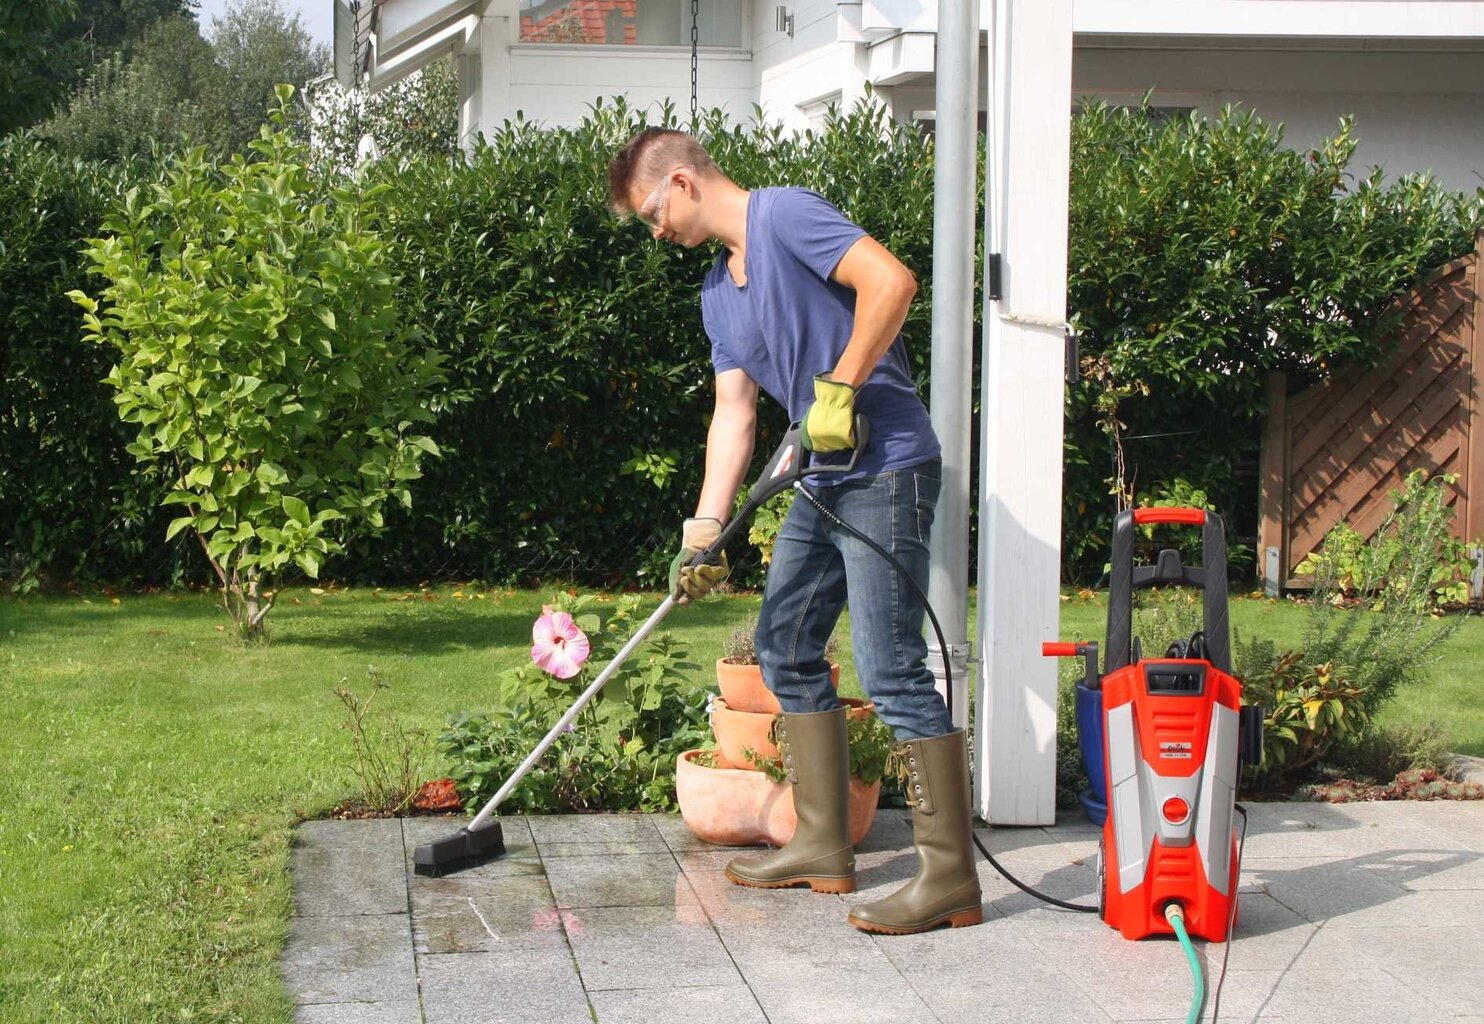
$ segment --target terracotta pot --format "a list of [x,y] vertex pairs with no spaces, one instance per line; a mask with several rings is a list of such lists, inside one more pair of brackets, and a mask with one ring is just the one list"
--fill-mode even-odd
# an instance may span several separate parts
[[[734,709],[725,698],[717,698],[713,704],[711,715],[712,731],[727,763],[745,768],[755,768],[755,763],[747,758],[745,751],[751,748],[764,763],[778,757],[778,749],[769,736],[776,715],[772,713],[747,712]],[[859,698],[841,698],[841,702],[849,708],[848,717],[858,719],[874,712],[874,704]]]
[[[683,820],[695,835],[707,842],[730,846],[753,845],[761,842],[780,847],[792,839],[797,826],[792,784],[771,782],[765,773],[730,767],[707,768],[692,762],[697,750],[684,752],[677,760],[676,792]],[[867,784],[853,778],[850,783],[850,830],[852,843],[860,843],[870,831],[876,812],[881,782]]]
[[[760,667],[756,664],[735,664],[724,658],[717,661],[716,674],[721,695],[732,709],[745,712],[777,714],[782,710],[776,698],[767,688],[763,680]],[[841,668],[839,664],[831,663],[831,683],[838,689]]]

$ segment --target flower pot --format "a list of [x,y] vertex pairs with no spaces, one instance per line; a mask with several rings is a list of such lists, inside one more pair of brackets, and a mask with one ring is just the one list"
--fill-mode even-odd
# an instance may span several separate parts
[[[751,749],[764,762],[776,759],[779,753],[776,745],[769,736],[776,714],[735,710],[725,698],[717,698],[713,704],[711,716],[712,731],[726,761],[730,764],[745,768],[756,768],[755,763],[747,758],[745,751]],[[849,718],[859,718],[874,713],[874,704],[859,698],[841,698],[841,702],[847,706]]]
[[[779,847],[791,840],[797,827],[792,784],[771,782],[765,773],[732,767],[720,758],[721,767],[703,767],[692,760],[699,750],[683,752],[677,760],[676,792],[683,820],[696,836],[709,843],[732,846],[751,845],[763,842]],[[862,842],[874,821],[881,782],[867,784],[853,778],[850,783],[850,831],[852,844]]]
[[[782,710],[776,698],[767,688],[763,680],[760,666],[756,664],[736,664],[724,658],[717,660],[716,673],[721,695],[733,710],[748,712],[778,714]],[[831,684],[838,688],[840,676],[840,664],[831,663]]]

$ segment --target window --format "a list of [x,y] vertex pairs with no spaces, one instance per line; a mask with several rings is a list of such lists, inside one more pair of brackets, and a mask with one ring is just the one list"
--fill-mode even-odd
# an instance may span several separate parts
[[[520,42],[551,43],[609,45],[689,46],[692,16],[690,0],[520,0]],[[734,0],[699,0],[696,22],[699,46],[742,47],[742,5]]]
[[[1202,109],[1195,106],[1159,106],[1151,105],[1148,109],[1148,116],[1155,125],[1161,127],[1173,121],[1188,120],[1191,115]],[[1113,110],[1131,114],[1137,114],[1142,108],[1140,104],[1122,104],[1109,102],[1108,107]],[[1072,116],[1075,117],[1083,111],[1084,107],[1083,103],[1074,103],[1071,110]]]

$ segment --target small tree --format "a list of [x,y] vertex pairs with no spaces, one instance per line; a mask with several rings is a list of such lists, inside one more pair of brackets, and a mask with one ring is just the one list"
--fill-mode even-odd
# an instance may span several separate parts
[[225,607],[243,637],[260,637],[278,576],[292,564],[317,578],[327,556],[341,551],[345,532],[356,527],[382,528],[382,507],[390,497],[410,507],[409,481],[419,477],[422,456],[439,454],[433,440],[414,431],[440,407],[441,362],[399,318],[380,237],[367,226],[377,216],[380,190],[349,183],[322,200],[307,169],[307,152],[284,128],[291,86],[278,87],[279,106],[252,146],[256,156],[217,168],[198,147],[176,158],[149,191],[129,190],[84,253],[108,283],[96,301],[79,290],[68,293],[86,309],[84,338],[116,348],[122,359],[108,377],[122,418],[140,428],[128,450],[143,462],[161,465],[174,484],[164,503],[183,505],[186,514],[172,521],[166,537],[194,530],[219,581]]

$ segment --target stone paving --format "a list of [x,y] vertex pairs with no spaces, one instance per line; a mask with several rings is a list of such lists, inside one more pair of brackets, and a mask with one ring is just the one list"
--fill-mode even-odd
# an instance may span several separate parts
[[[1186,1020],[1192,984],[1180,947],[1171,940],[1125,941],[1094,916],[1053,909],[1018,891],[980,860],[987,916],[982,926],[906,937],[870,937],[845,924],[847,906],[888,893],[914,870],[906,811],[882,810],[858,856],[861,891],[851,896],[744,889],[727,883],[720,871],[733,852],[698,842],[675,815],[540,816],[503,818],[508,854],[501,860],[437,880],[411,871],[412,847],[458,827],[452,819],[311,822],[302,826],[294,858],[297,908],[282,969],[302,1024],[684,1024],[724,1019],[729,1024],[847,1024],[1007,1021],[1028,1024]],[[1219,1006],[1221,1021],[1358,1022],[1484,1024],[1484,803],[1251,804],[1238,926]],[[1064,899],[1092,901],[1097,830],[1077,815],[1048,828],[979,830],[994,855],[1026,882]],[[1225,944],[1197,944],[1211,990],[1220,976]]]

